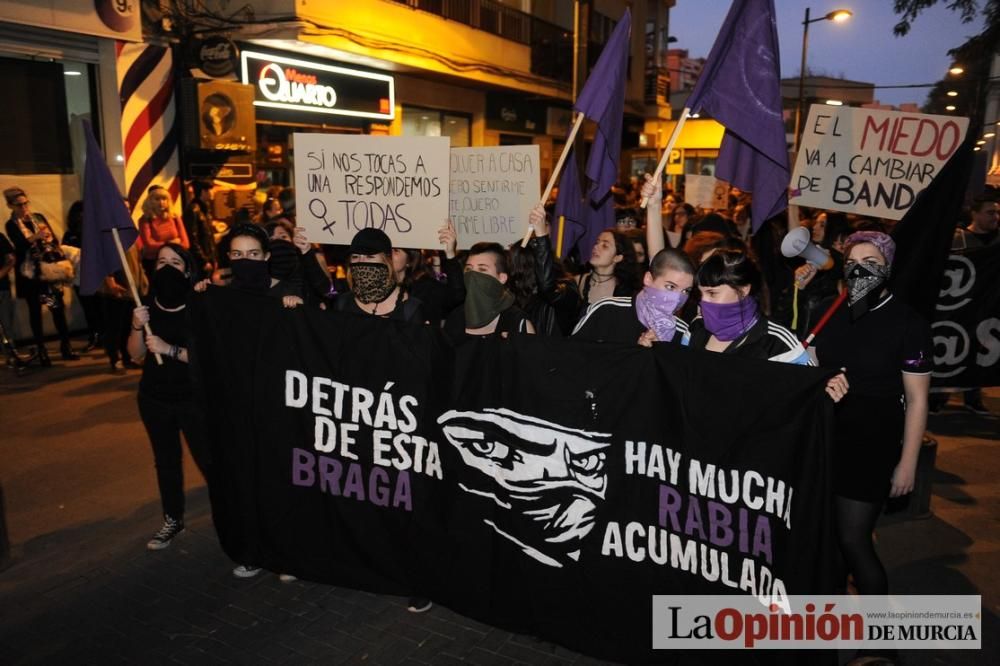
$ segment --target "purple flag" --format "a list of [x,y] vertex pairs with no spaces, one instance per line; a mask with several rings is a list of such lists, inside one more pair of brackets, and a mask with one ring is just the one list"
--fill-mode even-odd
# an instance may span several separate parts
[[703,109],[726,128],[716,164],[716,176],[752,194],[752,223],[754,232],[769,218],[787,208],[787,189],[790,179],[780,88],[779,55],[773,0],[735,0],[704,66],[702,73],[686,104],[693,114]]
[[574,109],[597,123],[597,129],[585,170],[590,183],[588,197],[596,203],[603,200],[618,179],[618,163],[621,151],[622,125],[624,105],[624,87],[627,76],[631,20],[630,11],[626,9],[625,13],[616,26],[577,98]]
[[[564,226],[561,258],[568,256],[575,245],[579,249],[578,254],[583,263],[589,262],[591,251],[600,233],[615,224],[612,201],[609,195],[597,206],[589,199],[584,197],[580,183],[579,173],[574,153],[575,149],[571,149],[562,172],[553,216],[556,226],[560,216],[564,216]],[[558,235],[558,225],[555,231]]]
[[84,184],[81,266],[81,293],[86,295],[93,294],[101,285],[105,277],[122,268],[121,262],[111,230],[117,227],[123,248],[127,251],[138,237],[138,232],[123,201],[123,197],[107,165],[103,154],[94,138],[90,124],[84,121],[84,131],[87,145]]
[[558,232],[559,217],[563,217],[563,225],[562,258],[568,256],[571,250],[584,234],[585,230],[583,218],[583,212],[584,203],[574,151],[571,147],[559,181],[559,186],[553,215],[557,236]]

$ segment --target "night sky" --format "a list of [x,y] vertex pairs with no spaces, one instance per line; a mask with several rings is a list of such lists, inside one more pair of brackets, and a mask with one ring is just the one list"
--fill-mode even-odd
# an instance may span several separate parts
[[[781,60],[781,76],[786,77],[798,76],[801,54],[802,24],[805,8],[810,7],[814,18],[840,8],[850,9],[855,15],[845,22],[822,21],[810,24],[807,68],[817,73],[873,83],[877,85],[931,83],[943,77],[951,61],[946,52],[982,30],[983,20],[979,16],[973,23],[962,24],[959,13],[946,10],[945,1],[919,15],[907,37],[894,37],[892,29],[899,19],[892,10],[892,0],[854,0],[836,1],[775,0]],[[679,40],[670,47],[688,49],[690,57],[706,57],[731,4],[724,0],[679,0],[670,13],[670,33]],[[875,89],[875,97],[882,102],[896,105],[908,102],[924,103],[929,88],[908,89]]]

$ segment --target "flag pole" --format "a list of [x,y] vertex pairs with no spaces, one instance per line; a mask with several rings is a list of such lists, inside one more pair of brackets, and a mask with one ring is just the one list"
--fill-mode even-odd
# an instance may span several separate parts
[[841,292],[818,322],[804,341],[802,342],[803,348],[808,348],[811,344],[817,335],[825,326],[837,310],[847,298],[848,294],[848,289]]
[[[576,119],[564,146],[563,150],[551,175],[547,185],[540,199],[540,204],[544,206],[548,199],[566,160],[568,153],[572,147],[576,136],[582,124],[585,117],[584,113],[577,113]],[[529,224],[521,243],[521,247],[526,247],[532,233],[533,229]]]
[[[134,278],[128,265],[126,255],[117,228],[112,227],[111,231],[114,239],[115,245],[117,250],[122,264],[122,268],[127,280],[134,301],[137,307],[142,306]],[[153,335],[150,325],[147,322],[144,327],[146,335]],[[162,365],[163,361],[160,354],[154,353],[158,365]]]
[[558,222],[557,242],[556,251],[556,256],[561,259],[562,257],[562,248],[563,244],[565,220],[565,216],[560,215]]
[[[653,180],[659,182],[660,178],[675,144],[679,136],[681,130],[690,114],[690,107],[684,107],[680,116],[675,126],[672,131],[662,157],[653,175]],[[649,199],[643,198],[640,203],[640,207],[645,209]]]

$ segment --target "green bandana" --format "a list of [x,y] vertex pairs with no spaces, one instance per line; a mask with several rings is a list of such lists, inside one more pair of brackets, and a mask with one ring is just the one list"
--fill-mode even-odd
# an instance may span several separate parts
[[499,280],[487,274],[475,271],[466,271],[464,275],[466,294],[464,309],[467,328],[480,328],[487,325],[502,312],[512,306],[515,301],[514,297]]

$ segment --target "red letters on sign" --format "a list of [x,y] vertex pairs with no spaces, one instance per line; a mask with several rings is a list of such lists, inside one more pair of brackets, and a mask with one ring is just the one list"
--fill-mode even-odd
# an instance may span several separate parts
[[936,119],[918,116],[908,116],[898,117],[890,123],[888,118],[878,123],[873,116],[868,116],[865,120],[859,149],[864,150],[870,138],[873,142],[877,140],[879,151],[887,151],[897,155],[917,157],[927,157],[932,153],[941,161],[947,160],[953,153],[961,141],[961,134],[957,123],[951,119],[939,124]]

